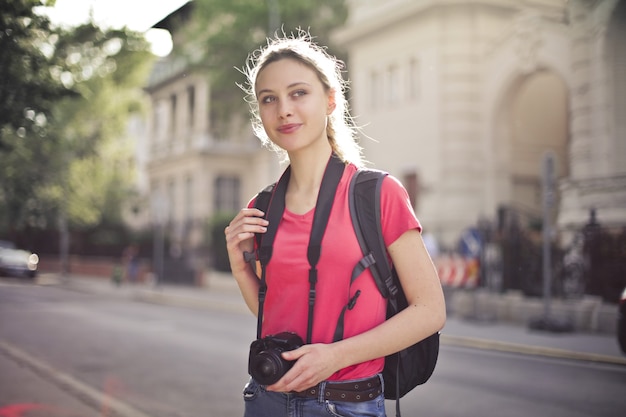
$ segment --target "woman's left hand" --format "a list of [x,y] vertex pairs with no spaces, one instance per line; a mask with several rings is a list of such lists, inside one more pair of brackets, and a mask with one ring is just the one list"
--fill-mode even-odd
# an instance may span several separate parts
[[267,391],[288,392],[301,392],[327,379],[342,366],[331,345],[325,344],[309,344],[294,350],[281,353],[284,360],[296,360],[294,366],[276,383],[267,387]]

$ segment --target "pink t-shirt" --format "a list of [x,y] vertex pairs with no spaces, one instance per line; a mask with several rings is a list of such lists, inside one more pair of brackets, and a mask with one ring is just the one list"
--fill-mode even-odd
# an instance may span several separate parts
[[[346,311],[344,321],[344,339],[359,334],[383,323],[386,313],[386,300],[380,295],[369,269],[363,272],[350,287],[350,280],[353,268],[363,256],[353,229],[349,208],[348,195],[350,181],[356,171],[356,166],[349,164],[346,168],[338,187],[328,223],[321,245],[321,255],[317,266],[318,274],[314,311],[312,343],[331,343],[341,311],[357,290],[361,291],[354,308]],[[275,237],[272,257],[267,267],[266,278],[268,289],[264,306],[262,335],[266,336],[286,331],[294,332],[306,340],[308,317],[309,272],[310,266],[307,259],[307,249],[315,209],[301,215],[285,210],[282,220]],[[409,229],[422,230],[411,206],[406,190],[393,176],[387,176],[383,182],[381,196],[381,212],[383,236],[387,247]],[[331,376],[329,380],[344,380],[368,377],[380,372],[384,365],[384,357],[340,370]]]

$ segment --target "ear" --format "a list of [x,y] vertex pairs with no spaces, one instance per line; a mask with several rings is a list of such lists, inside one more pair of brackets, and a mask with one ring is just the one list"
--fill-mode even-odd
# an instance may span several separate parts
[[336,92],[334,89],[330,89],[328,93],[328,100],[327,115],[329,115],[335,110],[336,106],[336,101],[335,96]]

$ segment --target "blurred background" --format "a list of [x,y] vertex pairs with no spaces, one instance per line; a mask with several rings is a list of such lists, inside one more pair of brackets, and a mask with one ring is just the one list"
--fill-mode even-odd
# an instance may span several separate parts
[[352,114],[362,130],[360,142],[371,166],[389,171],[407,187],[444,286],[454,288],[486,288],[493,292],[520,291],[528,297],[542,296],[546,238],[549,242],[553,295],[569,299],[591,294],[616,303],[626,278],[626,0],[319,0],[315,2],[292,0],[208,0],[151,2],[7,0],[0,7],[0,239],[38,256],[38,271],[201,286],[211,271],[229,272],[222,230],[255,193],[276,179],[284,167],[253,135],[243,94],[237,85],[246,82],[240,72],[249,53],[265,43],[269,35],[304,28],[345,62]]

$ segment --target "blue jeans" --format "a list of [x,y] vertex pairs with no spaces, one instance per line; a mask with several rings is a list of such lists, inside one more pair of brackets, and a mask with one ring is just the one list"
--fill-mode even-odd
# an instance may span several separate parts
[[[378,397],[368,401],[360,402],[329,401],[322,398],[303,398],[290,393],[283,393],[266,391],[264,386],[258,384],[254,379],[250,379],[243,391],[245,407],[244,417],[326,417],[330,416],[341,417],[386,417],[384,399],[382,392]],[[325,390],[321,389],[322,397]]]

